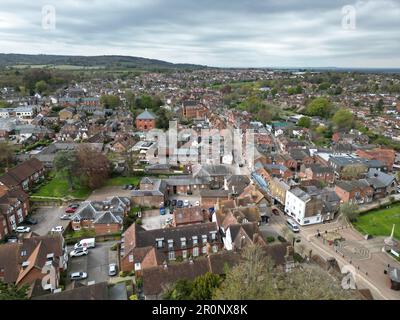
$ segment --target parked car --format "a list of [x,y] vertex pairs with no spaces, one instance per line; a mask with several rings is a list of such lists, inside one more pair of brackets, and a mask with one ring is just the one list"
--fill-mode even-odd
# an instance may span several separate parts
[[62,232],[64,231],[64,227],[62,226],[57,226],[53,228],[52,227],[51,232]]
[[274,208],[273,207],[272,212],[274,215],[279,215],[279,213],[278,209]]
[[80,205],[78,204],[71,204],[67,207],[69,208],[76,209],[78,209]]
[[135,188],[133,185],[129,185],[129,188],[127,189],[132,190]]
[[173,199],[175,200],[172,200],[171,204],[174,208],[177,204],[177,200]]
[[165,208],[160,208],[160,215],[165,215],[166,213],[166,212]]
[[200,206],[200,202],[198,201],[196,201],[195,204],[195,206]]
[[69,207],[65,210],[65,213],[70,213],[68,214],[75,213],[77,210],[77,208],[73,208]]
[[15,232],[20,233],[29,233],[31,230],[31,228],[26,226],[20,226],[16,228],[15,231]]
[[117,273],[117,265],[115,263],[111,263],[110,265],[109,263],[108,274],[110,276],[115,276]]
[[171,201],[170,200],[166,200],[164,203],[166,207],[169,207],[171,205]]
[[187,195],[192,195],[193,193],[190,189],[188,192],[187,190]]
[[177,206],[178,208],[182,208],[183,206],[183,201],[182,200],[178,200],[177,202]]
[[6,235],[4,239],[5,240],[9,243],[14,243],[18,242],[18,237],[15,235],[8,235],[8,236]]
[[95,238],[86,238],[88,239],[83,239],[79,241],[79,242],[74,245],[74,249],[83,248],[94,248],[95,246]]
[[24,222],[25,224],[32,225],[36,225],[38,222],[35,218],[31,217],[27,217]]
[[190,204],[189,200],[185,200],[184,199],[183,204],[184,207],[188,207]]
[[75,249],[70,252],[70,257],[77,257],[85,255],[89,254],[88,253],[88,249],[86,248],[77,248],[79,249]]
[[70,215],[66,214],[64,214],[59,218],[62,220],[70,220],[71,219]]
[[79,280],[86,279],[87,277],[87,273],[85,272],[75,272],[70,274],[70,279],[73,280]]

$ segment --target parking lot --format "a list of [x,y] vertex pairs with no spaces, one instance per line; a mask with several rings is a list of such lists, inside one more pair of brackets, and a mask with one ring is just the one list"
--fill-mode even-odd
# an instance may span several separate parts
[[[74,272],[85,272],[88,274],[88,278],[79,282],[86,284],[91,281],[95,281],[97,283],[101,282],[108,281],[110,277],[108,275],[108,267],[110,263],[117,263],[117,251],[110,251],[111,247],[117,243],[116,241],[110,241],[108,242],[96,243],[96,247],[89,249],[89,253],[85,256],[75,257],[69,257],[68,268],[68,273],[67,286],[72,283],[70,282],[69,275]],[[68,249],[68,254],[72,249],[71,245]]]
[[168,218],[172,218],[172,215],[170,214],[161,215],[159,209],[155,210],[151,210],[145,211],[142,214],[142,227],[147,230],[159,229],[163,227],[165,225],[166,221]]
[[31,226],[32,231],[40,235],[46,235],[50,232],[52,228],[58,226],[62,226],[66,228],[70,222],[69,220],[61,220],[60,217],[64,214],[66,207],[39,207],[32,216],[39,222],[35,225]]

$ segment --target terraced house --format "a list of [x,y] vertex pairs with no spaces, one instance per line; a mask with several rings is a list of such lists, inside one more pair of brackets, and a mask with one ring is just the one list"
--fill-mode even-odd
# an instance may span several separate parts
[[32,158],[28,160],[7,171],[7,172],[0,177],[0,186],[4,186],[9,189],[21,188],[25,191],[29,190],[37,183],[44,179],[45,170],[42,162],[35,158]]
[[210,222],[162,229],[146,230],[134,223],[123,235],[122,243],[120,249],[120,262],[121,270],[128,272],[134,270],[136,274],[141,274],[142,270],[160,265],[167,261],[174,261],[179,258],[185,260],[191,258],[195,258],[202,255],[219,252],[223,246],[216,223]]
[[7,235],[11,234],[24,219],[27,215],[29,210],[29,199],[28,195],[19,188],[11,190],[3,186],[0,186],[0,239],[4,238]]

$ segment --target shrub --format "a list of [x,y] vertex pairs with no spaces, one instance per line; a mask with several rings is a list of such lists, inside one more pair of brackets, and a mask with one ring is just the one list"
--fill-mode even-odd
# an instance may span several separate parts
[[280,242],[287,242],[285,238],[279,235],[277,238]]
[[130,300],[138,300],[138,298],[136,294],[134,294],[130,296],[129,299]]
[[304,259],[299,253],[294,253],[294,256],[293,257],[295,262],[297,262],[301,263],[305,260]]
[[142,220],[141,219],[137,219],[136,222],[136,224],[141,225],[142,225]]
[[140,288],[143,286],[143,279],[142,278],[138,278],[137,280],[136,278],[136,285],[139,289]]
[[123,271],[120,271],[119,274],[120,277],[126,277],[127,275],[127,273]]
[[129,276],[135,276],[135,272],[133,269],[129,274]]
[[268,243],[271,243],[275,241],[275,237],[271,236],[268,236],[266,239]]

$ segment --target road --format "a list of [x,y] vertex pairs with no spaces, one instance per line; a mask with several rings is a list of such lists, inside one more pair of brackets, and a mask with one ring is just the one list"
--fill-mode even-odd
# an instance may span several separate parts
[[[383,244],[383,238],[378,238],[371,240],[366,240],[356,231],[350,227],[345,228],[340,221],[335,221],[330,223],[301,227],[301,231],[295,236],[301,240],[300,244],[305,247],[305,252],[312,250],[312,254],[317,254],[326,259],[333,256],[337,261],[340,267],[349,266],[354,270],[355,278],[358,288],[369,288],[375,299],[382,300],[400,300],[400,292],[391,290],[389,277],[383,273],[384,269],[388,264],[400,268],[400,264],[385,253],[381,251]],[[337,248],[324,242],[321,238],[316,237],[318,231],[322,234],[331,231],[337,231],[346,240],[341,248]],[[285,225],[286,218],[281,210],[280,215],[271,217],[269,226],[280,232]],[[294,245],[299,247],[299,244]]]

